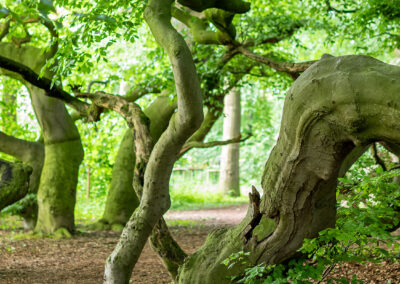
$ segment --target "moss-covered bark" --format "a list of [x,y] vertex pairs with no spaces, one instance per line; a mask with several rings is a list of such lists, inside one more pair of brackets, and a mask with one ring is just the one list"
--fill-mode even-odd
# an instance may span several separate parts
[[76,189],[79,167],[83,157],[83,151],[79,134],[75,125],[65,108],[64,104],[58,100],[45,96],[42,90],[28,84],[35,112],[42,130],[43,134],[45,149],[45,156],[38,193],[38,204],[39,208],[37,224],[34,231],[45,233],[53,233],[57,230],[62,228],[66,229],[70,232],[74,232],[74,210],[76,194]]
[[29,177],[32,172],[32,168],[28,166],[21,163],[11,163],[0,159],[0,210],[9,205],[12,204],[22,198],[27,194],[29,186]]
[[74,232],[74,209],[76,197],[76,188],[79,166],[82,160],[83,156],[82,148],[80,140],[73,140],[46,145],[45,149],[45,160],[42,172],[38,196],[39,213],[35,231],[46,233],[53,233],[60,228],[64,228],[71,232]]
[[131,129],[128,129],[125,134],[121,142],[113,169],[111,183],[108,191],[105,208],[102,219],[100,220],[100,224],[104,224],[105,228],[114,226],[116,230],[118,225],[124,225],[132,214],[135,208],[138,206],[139,202],[138,198],[135,193],[132,185],[133,181],[133,175],[135,159],[133,140],[133,134]]
[[[70,232],[74,230],[74,212],[75,198],[78,170],[83,157],[83,151],[79,134],[63,103],[56,99],[47,97],[45,92],[40,88],[36,87],[25,81],[21,75],[8,71],[2,70],[3,74],[14,78],[24,83],[27,87],[30,93],[34,110],[42,131],[43,136],[45,157],[38,190],[38,220],[34,231],[45,233],[52,233],[59,229],[63,230],[66,229]],[[5,57],[28,67],[38,74],[50,55],[45,53],[41,49],[30,46],[23,46],[16,48],[12,43],[0,43],[0,54]],[[54,75],[48,70],[44,74],[46,80]]]
[[[128,283],[132,270],[138,259],[144,246],[154,227],[170,206],[169,189],[169,180],[174,163],[184,143],[200,125],[203,119],[202,106],[202,99],[200,85],[190,51],[181,35],[178,34],[171,24],[171,6],[174,1],[150,0],[146,8],[144,15],[156,40],[166,51],[171,62],[177,93],[177,112],[171,120],[166,130],[151,150],[144,176],[143,193],[140,205],[133,214],[122,232],[121,237],[115,249],[107,260],[104,277],[104,283]],[[136,137],[135,144],[138,158],[140,144]],[[137,134],[140,129],[134,125]],[[136,169],[138,169],[138,162],[136,162]]]
[[[112,180],[108,191],[105,209],[102,218],[99,223],[100,227],[113,228],[118,230],[126,224],[136,207],[140,204],[133,187],[133,174],[135,162],[135,157],[133,141],[133,133],[131,129],[128,129],[125,134],[121,142],[113,169],[112,176]],[[171,116],[176,108],[176,104],[169,102],[168,96],[160,96],[144,111],[150,120],[150,133],[154,141],[158,140],[162,133],[167,127]]]
[[[44,145],[39,142],[32,142],[19,139],[0,132],[0,151],[16,158],[32,168],[32,173],[30,177],[28,193],[36,194],[39,188],[40,178],[44,160]],[[37,215],[37,203],[35,199],[30,196],[21,200],[19,205],[17,214],[21,215],[25,221],[25,227],[29,229],[33,229],[36,223]]]
[[259,205],[251,207],[245,219],[236,228],[212,233],[204,246],[186,260],[180,271],[179,283],[229,283],[228,277],[238,271],[228,270],[220,263],[232,253],[244,250],[251,252],[250,262],[255,264],[263,262],[269,264],[279,263],[291,257],[301,245],[304,239],[314,237],[320,230],[335,225],[335,197],[337,178],[359,152],[373,141],[385,141],[400,145],[400,100],[398,96],[400,92],[400,68],[385,64],[372,58],[363,56],[346,56],[344,57],[325,57],[302,74],[289,91],[286,98],[279,139],[267,162],[262,180],[264,194]]

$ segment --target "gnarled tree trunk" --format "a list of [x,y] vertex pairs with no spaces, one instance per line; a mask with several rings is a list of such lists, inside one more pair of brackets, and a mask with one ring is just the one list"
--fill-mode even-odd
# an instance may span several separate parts
[[[76,194],[76,189],[79,167],[83,157],[83,151],[78,131],[62,102],[56,99],[48,97],[43,90],[28,83],[18,74],[3,70],[3,74],[14,78],[24,83],[27,87],[30,93],[34,110],[43,134],[45,155],[38,192],[38,218],[35,231],[46,233],[53,233],[59,229],[61,234],[67,230],[71,232],[74,230],[74,210]],[[48,54],[42,52],[43,50],[30,46],[23,46],[16,48],[12,43],[0,43],[0,54],[17,62],[22,63],[38,73],[46,62]],[[51,78],[53,74],[46,70],[44,77]]]
[[228,269],[220,263],[234,252],[245,250],[251,252],[250,260],[254,265],[259,263],[274,264],[279,263],[291,257],[301,245],[304,239],[315,237],[319,231],[335,225],[335,194],[338,177],[342,167],[348,168],[352,159],[351,155],[359,155],[360,150],[375,141],[385,141],[395,144],[400,144],[400,97],[400,68],[386,64],[367,56],[354,56],[334,57],[326,56],[312,66],[300,76],[289,91],[286,98],[279,139],[267,162],[262,180],[264,194],[260,203],[253,194],[253,202],[247,215],[240,225],[228,230],[224,229],[212,233],[203,247],[187,259],[180,272],[179,283],[229,283],[229,275],[233,275],[239,271]]
[[28,84],[28,88],[30,91],[35,112],[41,126],[43,133],[45,149],[45,156],[38,193],[38,218],[35,231],[46,233],[53,233],[60,229],[66,229],[70,232],[74,232],[74,209],[76,198],[76,189],[79,167],[83,158],[83,150],[79,134],[75,125],[68,113],[63,103],[56,99],[50,98],[43,94],[44,91],[40,89]]
[[[103,216],[100,222],[109,227],[113,227],[117,229],[124,226],[129,219],[135,209],[139,204],[138,198],[133,188],[133,176],[135,161],[135,157],[133,141],[133,134],[132,129],[128,129],[125,134],[121,142],[113,169],[112,175],[112,179],[107,196],[106,204]],[[170,103],[167,96],[159,96],[144,112],[150,120],[150,133],[154,141],[158,140],[162,133],[167,128],[169,120],[176,108],[176,104]]]
[[[144,178],[143,195],[139,206],[135,211],[122,232],[119,242],[113,252],[107,260],[104,278],[105,283],[128,283],[132,270],[138,259],[145,244],[155,225],[170,206],[169,189],[169,180],[174,162],[177,158],[182,147],[185,142],[201,124],[203,117],[200,85],[190,51],[181,35],[177,33],[170,23],[171,17],[171,6],[174,1],[156,0],[150,0],[145,10],[145,17],[155,38],[168,54],[173,70],[178,100],[177,112],[171,120],[167,128],[151,151],[145,171]],[[135,143],[137,153],[138,151],[139,143]],[[141,165],[136,162],[136,169]]]

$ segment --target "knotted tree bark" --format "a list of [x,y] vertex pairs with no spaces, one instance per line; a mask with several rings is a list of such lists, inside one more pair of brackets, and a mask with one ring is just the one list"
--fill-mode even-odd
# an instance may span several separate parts
[[263,195],[260,201],[256,193],[251,195],[253,200],[246,218],[237,226],[229,230],[225,229],[214,231],[208,238],[204,246],[186,260],[180,271],[179,283],[229,283],[229,276],[239,272],[235,269],[229,270],[220,263],[231,254],[242,250],[251,252],[250,263],[277,264],[290,258],[301,245],[304,239],[315,237],[321,230],[335,225],[336,205],[335,195],[338,176],[344,173],[370,143],[377,141],[400,144],[400,68],[365,56],[351,56],[337,57],[325,56],[301,75],[288,92],[285,102],[279,138],[266,164],[262,179]]
[[[145,10],[145,18],[157,42],[166,50],[173,69],[177,95],[177,112],[170,121],[169,125],[151,151],[145,171],[143,193],[139,207],[135,211],[125,227],[116,248],[107,260],[104,278],[105,283],[128,283],[133,268],[153,228],[170,206],[169,189],[169,180],[174,162],[175,162],[184,143],[200,125],[203,119],[202,104],[200,85],[190,51],[181,35],[171,26],[171,7],[173,1],[150,0]],[[137,156],[141,146],[135,142],[136,150]],[[138,124],[133,123],[136,135],[140,134],[136,128]],[[138,160],[134,168],[138,170]]]
[[[124,226],[133,212],[139,204],[139,200],[133,187],[133,175],[135,163],[134,141],[132,129],[128,129],[125,134],[119,148],[112,174],[112,179],[108,193],[104,213],[102,218],[96,226],[101,227],[112,227],[116,229]],[[161,135],[163,131],[167,128],[169,120],[176,108],[176,104],[170,104],[168,96],[158,96],[156,99],[144,112],[150,120],[150,127],[149,131],[153,141],[157,141]]]
[[9,205],[10,205],[24,197],[27,194],[29,186],[29,177],[32,172],[32,168],[28,166],[21,163],[13,163],[5,161],[0,159],[0,210]]

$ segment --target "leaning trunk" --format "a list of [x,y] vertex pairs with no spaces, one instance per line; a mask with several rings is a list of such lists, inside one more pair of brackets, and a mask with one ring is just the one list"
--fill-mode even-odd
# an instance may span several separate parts
[[[141,131],[143,122],[133,123],[137,135],[135,142],[137,157],[142,156],[141,164],[136,161],[135,169],[136,176],[143,179],[143,194],[140,204],[131,217],[124,229],[118,244],[106,262],[104,278],[105,283],[128,283],[132,270],[138,259],[144,246],[154,227],[170,206],[169,187],[169,179],[175,162],[184,143],[200,125],[203,117],[200,85],[191,54],[184,40],[171,25],[171,10],[172,0],[150,0],[145,10],[145,17],[156,40],[166,51],[170,59],[174,75],[178,101],[177,111],[171,120],[166,130],[151,150],[149,143],[141,143],[139,139],[147,139],[145,131]],[[142,172],[148,157],[148,161],[143,176],[136,174]]]
[[228,283],[229,276],[238,274],[238,270],[229,270],[220,263],[235,251],[251,251],[249,262],[253,264],[277,264],[290,258],[301,245],[304,239],[315,237],[319,231],[335,225],[335,196],[337,180],[342,168],[349,161],[348,156],[354,153],[355,147],[360,149],[374,141],[386,141],[391,143],[400,144],[400,128],[398,122],[400,118],[400,102],[398,96],[400,92],[400,68],[363,56],[325,57],[303,73],[288,92],[285,103],[279,139],[269,158],[262,179],[264,193],[260,203],[253,194],[249,212],[240,225],[228,230],[220,230],[211,234],[203,247],[186,260],[179,277],[179,283]]

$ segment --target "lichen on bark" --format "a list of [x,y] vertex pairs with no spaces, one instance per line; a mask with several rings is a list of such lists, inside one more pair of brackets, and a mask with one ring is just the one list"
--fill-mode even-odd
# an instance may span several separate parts
[[[229,283],[229,277],[233,272],[221,265],[221,261],[234,252],[243,251],[251,251],[249,262],[255,264],[261,263],[272,264],[280,263],[290,258],[301,245],[304,239],[315,237],[319,231],[335,224],[336,185],[337,179],[369,144],[375,141],[383,141],[400,145],[400,100],[398,96],[400,92],[400,67],[386,64],[370,57],[362,56],[344,56],[342,57],[325,57],[305,71],[295,82],[286,96],[279,138],[266,164],[262,179],[263,195],[260,206],[260,213],[264,222],[255,223],[254,233],[250,239],[244,238],[243,231],[252,221],[250,214],[236,227],[209,238],[203,247],[187,259],[180,271],[179,283]],[[271,228],[268,224],[276,224],[273,233],[264,233],[260,239],[260,226]]]
[[[135,209],[139,204],[139,200],[133,187],[133,174],[135,162],[135,156],[132,129],[128,129],[125,134],[121,142],[113,169],[111,183],[107,195],[105,210],[102,219],[94,227],[106,228],[110,228],[114,225],[125,225]],[[150,133],[155,143],[167,127],[170,118],[176,108],[176,104],[169,102],[168,96],[160,95],[155,100],[144,112],[150,120]]]
[[32,168],[28,166],[21,163],[13,163],[5,161],[0,159],[0,210],[24,197],[27,194],[29,186],[29,178],[32,172]]
[[[73,216],[78,169],[83,156],[83,152],[79,134],[63,103],[56,99],[47,97],[45,91],[27,82],[22,75],[2,69],[0,73],[21,81],[28,88],[36,117],[41,127],[45,152],[52,156],[56,153],[60,153],[60,157],[46,157],[43,163],[43,147],[32,142],[28,145],[37,148],[25,153],[14,153],[28,163],[32,163],[34,170],[33,182],[40,187],[32,189],[33,194],[38,190],[41,197],[39,202],[42,207],[38,209],[39,221],[34,230],[49,234],[60,228],[61,224],[68,224],[66,228],[72,232],[74,228],[74,220]],[[25,66],[38,74],[51,54],[44,52],[42,49],[26,45],[16,49],[12,43],[1,42],[0,47],[0,54],[5,57]],[[53,73],[47,68],[44,73],[44,79],[52,78]],[[31,216],[33,226],[37,208],[33,205],[33,216]],[[54,213],[53,217],[45,215]]]
[[45,150],[45,159],[41,177],[40,185],[38,195],[38,199],[39,213],[35,231],[43,233],[53,233],[61,228],[65,228],[70,232],[74,232],[74,209],[76,198],[76,188],[79,166],[83,157],[82,145],[80,140],[73,140],[64,142],[46,145]]

